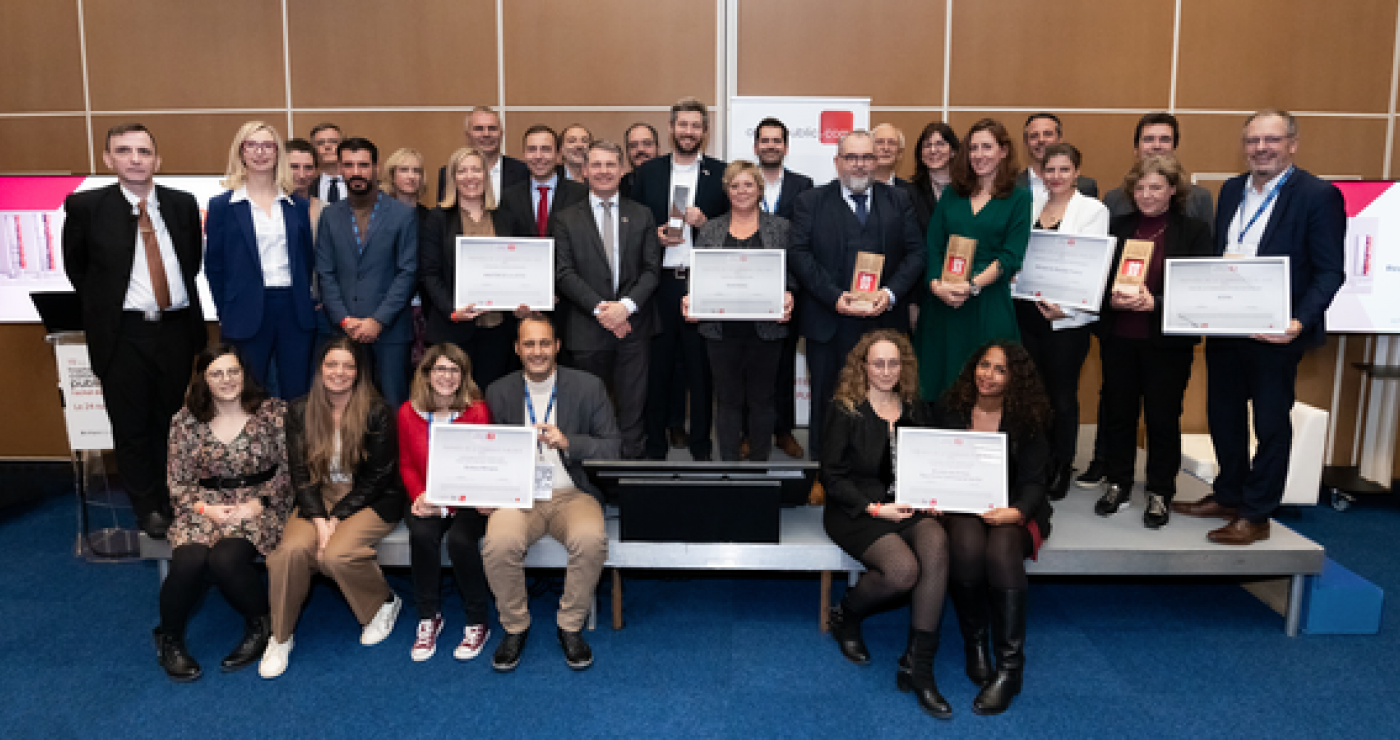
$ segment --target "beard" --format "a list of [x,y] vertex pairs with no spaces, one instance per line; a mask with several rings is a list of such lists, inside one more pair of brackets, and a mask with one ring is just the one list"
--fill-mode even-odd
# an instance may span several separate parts
[[848,189],[855,193],[864,193],[870,186],[870,176],[859,177],[848,176],[841,179]]
[[683,144],[678,138],[672,137],[673,148],[677,153],[688,156],[696,153],[700,150],[703,144],[703,137],[697,138],[688,146]]
[[361,176],[356,176],[345,179],[347,186],[350,191],[358,193],[366,193],[370,191],[373,186],[372,181],[368,178]]

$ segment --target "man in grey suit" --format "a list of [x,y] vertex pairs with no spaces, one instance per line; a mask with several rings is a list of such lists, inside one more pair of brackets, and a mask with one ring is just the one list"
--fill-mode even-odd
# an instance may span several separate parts
[[565,546],[569,554],[564,587],[557,614],[557,634],[569,667],[579,671],[591,666],[593,653],[581,635],[607,553],[607,538],[599,491],[587,478],[581,462],[588,459],[617,459],[620,435],[602,382],[593,375],[555,364],[560,345],[550,321],[537,314],[520,321],[515,348],[524,368],[495,381],[487,390],[486,399],[497,425],[533,425],[539,432],[536,460],[537,495],[546,494],[529,509],[499,509],[490,513],[481,550],[488,581],[494,594],[505,636],[493,656],[493,668],[506,673],[518,665],[531,623],[523,562],[530,546],[547,533]]
[[414,293],[417,268],[417,227],[414,209],[377,190],[377,147],[365,138],[348,138],[338,148],[341,171],[349,191],[348,198],[323,208],[315,246],[315,263],[324,311],[334,328],[358,342],[370,345],[375,357],[375,374],[379,389],[392,409],[397,409],[409,396],[408,364],[413,336],[412,313],[406,309]]
[[660,280],[661,250],[653,218],[648,208],[617,195],[624,157],[618,144],[599,140],[590,145],[584,166],[590,191],[588,199],[558,211],[554,218],[556,282],[564,331],[575,366],[604,380],[616,405],[622,436],[622,456],[626,459],[640,459],[644,452],[643,414],[646,401],[651,337],[656,333],[658,324],[652,297]]

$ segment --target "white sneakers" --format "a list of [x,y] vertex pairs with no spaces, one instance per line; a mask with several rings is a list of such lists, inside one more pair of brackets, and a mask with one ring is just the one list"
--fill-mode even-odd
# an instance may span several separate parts
[[462,661],[470,660],[478,656],[484,647],[490,635],[489,628],[484,625],[468,625],[464,631],[464,636],[461,642],[454,651],[453,655],[455,659]]
[[413,661],[418,662],[426,661],[434,655],[436,650],[436,641],[443,628],[443,619],[440,614],[430,619],[421,619],[418,623],[416,639],[411,650],[411,657]]
[[403,603],[401,598],[396,593],[392,601],[384,603],[380,608],[369,624],[364,627],[361,638],[361,644],[367,646],[377,645],[389,636],[393,630],[398,615]]
[[270,637],[259,665],[259,674],[266,679],[272,679],[281,675],[288,668],[289,654],[294,644],[294,638],[290,636],[285,643],[279,643],[275,637]]

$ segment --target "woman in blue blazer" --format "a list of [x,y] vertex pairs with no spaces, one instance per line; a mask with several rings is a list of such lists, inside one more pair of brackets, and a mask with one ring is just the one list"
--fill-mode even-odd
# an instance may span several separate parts
[[309,390],[315,323],[311,291],[313,241],[308,201],[292,194],[293,186],[284,146],[275,129],[266,123],[254,121],[243,124],[232,143],[225,180],[221,184],[230,190],[210,200],[205,226],[206,238],[205,270],[220,322],[222,339],[238,347],[259,384],[268,384],[269,367],[275,362],[277,394],[286,399],[298,398]]

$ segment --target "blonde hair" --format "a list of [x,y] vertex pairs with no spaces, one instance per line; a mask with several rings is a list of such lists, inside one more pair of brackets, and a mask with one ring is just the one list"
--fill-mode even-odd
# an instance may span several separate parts
[[[381,189],[392,196],[397,198],[398,192],[394,181],[395,171],[398,167],[405,166],[409,158],[417,158],[420,169],[426,170],[425,160],[420,152],[412,148],[404,147],[393,152],[385,161],[382,167],[380,185]],[[420,180],[416,196],[420,201],[427,191],[426,171]]]
[[486,211],[496,210],[497,204],[493,190],[490,172],[486,165],[484,156],[476,149],[472,147],[462,147],[454,152],[450,157],[446,167],[446,186],[444,195],[438,206],[445,208],[452,208],[458,206],[456,175],[462,164],[467,157],[476,157],[480,162],[484,172],[484,207]]
[[867,399],[869,383],[865,367],[870,347],[879,342],[891,342],[897,347],[900,357],[900,376],[895,388],[898,395],[906,404],[918,398],[918,374],[917,359],[909,339],[904,333],[891,329],[881,329],[866,333],[848,354],[845,365],[841,371],[836,392],[833,400],[848,412],[854,413],[857,407]]
[[221,186],[232,191],[246,186],[248,174],[247,168],[242,158],[242,149],[245,142],[254,134],[260,131],[266,131],[272,136],[277,146],[277,157],[274,172],[275,184],[281,194],[291,194],[294,190],[294,183],[288,163],[288,154],[283,141],[275,128],[263,121],[249,121],[240,128],[231,145],[225,179],[220,182]]
[[452,342],[442,342],[431,347],[425,352],[417,367],[412,380],[410,398],[415,409],[425,413],[433,410],[434,391],[431,385],[431,374],[438,360],[445,357],[462,371],[461,382],[450,404],[451,411],[460,411],[483,398],[482,392],[473,379],[470,359],[462,349]]
[[737,177],[743,174],[747,174],[751,176],[761,192],[765,185],[757,165],[746,159],[737,159],[726,166],[722,176],[722,184],[726,191]]

